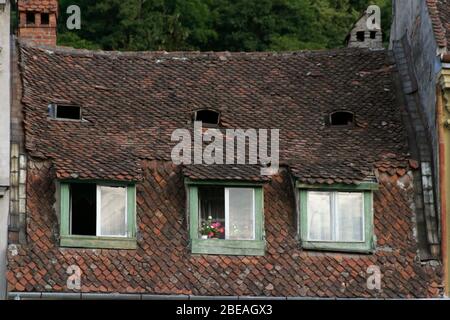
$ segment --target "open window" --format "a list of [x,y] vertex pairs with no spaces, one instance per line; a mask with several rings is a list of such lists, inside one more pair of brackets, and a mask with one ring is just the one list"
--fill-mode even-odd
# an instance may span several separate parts
[[353,126],[355,123],[354,113],[347,111],[337,111],[335,112],[334,112],[329,115],[328,124],[331,126]]
[[65,120],[82,120],[82,114],[81,107],[76,105],[58,104],[49,104],[48,109],[49,117],[54,119]]
[[203,109],[205,110],[198,110],[194,112],[194,121],[201,121],[204,126],[217,126],[219,125],[220,117],[220,113],[216,111],[207,109]]
[[264,255],[265,245],[263,238],[262,186],[238,186],[222,184],[213,185],[189,185],[189,200],[190,230],[192,253],[207,254],[242,255]]
[[27,11],[26,14],[26,25],[34,25],[35,23],[35,12],[29,11]]
[[48,25],[50,24],[49,13],[41,13],[41,25]]
[[73,183],[61,183],[61,246],[87,247],[102,248],[122,248],[127,249],[135,247],[135,191],[134,186],[106,184],[83,183],[75,182]]
[[356,33],[356,37],[358,42],[364,42],[365,40],[365,31],[359,31],[357,32]]

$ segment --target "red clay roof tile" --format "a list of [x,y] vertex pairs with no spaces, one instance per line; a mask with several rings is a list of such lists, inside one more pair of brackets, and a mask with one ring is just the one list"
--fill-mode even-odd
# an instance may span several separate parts
[[[394,69],[384,51],[349,49],[330,51],[283,53],[209,53],[181,52],[113,53],[66,49],[44,49],[21,44],[21,60],[24,89],[22,101],[25,105],[26,148],[34,157],[53,159],[57,178],[125,180],[141,180],[140,161],[147,159],[170,160],[171,149],[177,142],[171,142],[171,133],[178,128],[192,129],[191,119],[192,111],[201,108],[213,108],[221,112],[221,128],[280,129],[280,161],[291,168],[294,175],[304,183],[356,183],[372,176],[376,163],[388,157],[390,161],[404,162],[407,155],[406,138],[395,96],[392,75]],[[253,166],[205,166],[185,167],[185,174],[192,179],[231,179],[256,180],[260,168]],[[64,101],[80,105],[83,110],[83,121],[56,121],[47,117],[47,107],[50,102]],[[356,113],[355,127],[333,128],[325,126],[325,117],[335,110],[346,110]]]

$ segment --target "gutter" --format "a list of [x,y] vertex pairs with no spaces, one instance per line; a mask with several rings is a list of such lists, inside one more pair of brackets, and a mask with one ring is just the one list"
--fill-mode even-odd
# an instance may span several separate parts
[[[190,301],[198,301],[202,300],[219,301],[223,300],[234,301],[250,301],[254,300],[267,301],[290,301],[301,300],[305,301],[326,300],[336,301],[345,300],[402,300],[404,299],[382,298],[330,298],[308,297],[277,297],[255,296],[206,296],[184,295],[163,295],[141,294],[125,294],[115,293],[111,294],[93,293],[66,293],[44,292],[8,292],[8,300],[145,300]],[[445,300],[450,301],[450,298],[441,297],[443,298],[427,298],[405,299],[408,300],[434,300],[438,301]]]

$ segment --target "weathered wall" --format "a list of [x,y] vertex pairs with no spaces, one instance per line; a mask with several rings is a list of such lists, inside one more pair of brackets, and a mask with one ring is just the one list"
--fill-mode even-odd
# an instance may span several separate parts
[[[376,33],[374,40],[370,37],[371,33],[367,26],[367,15],[363,15],[357,22],[350,32],[348,42],[348,47],[367,48],[378,49],[383,48],[382,32],[380,29],[374,30]],[[364,32],[364,41],[358,41],[357,34],[359,32]]]
[[[375,233],[378,240],[377,250],[373,255],[311,252],[302,250],[296,240],[294,195],[289,177],[284,170],[264,187],[267,250],[264,257],[214,256],[190,255],[185,215],[185,192],[180,168],[168,162],[149,162],[145,164],[145,181],[137,186],[138,250],[99,250],[60,248],[58,244],[58,220],[54,209],[55,197],[54,171],[50,162],[28,160],[27,204],[27,245],[10,246],[8,279],[10,292],[69,292],[66,285],[68,276],[66,272],[68,266],[77,265],[82,269],[81,292],[216,295],[335,297],[435,297],[440,296],[441,270],[439,263],[421,264],[417,258],[417,248],[414,230],[412,176],[407,168],[396,169],[389,165],[380,167],[380,190],[374,193]],[[367,268],[372,265],[380,266],[382,275],[382,291],[367,289]]]
[[[5,10],[0,9],[0,187],[9,186],[9,179],[10,125],[10,13],[9,0]],[[9,201],[8,192],[2,198],[0,195],[0,299],[4,298],[5,288],[6,253],[7,239],[7,224]]]
[[432,146],[432,156],[435,169],[434,172],[436,186],[434,190],[439,190],[438,183],[439,179],[438,174],[439,153],[438,144],[438,131],[436,127],[436,87],[437,75],[440,69],[440,62],[437,52],[438,48],[434,36],[431,20],[429,16],[426,1],[422,0],[395,0],[393,3],[394,16],[391,31],[391,48],[393,41],[400,40],[406,36],[410,45],[411,50],[412,64],[417,82],[418,86],[418,92],[421,104],[420,106],[424,124],[427,128],[429,139]]

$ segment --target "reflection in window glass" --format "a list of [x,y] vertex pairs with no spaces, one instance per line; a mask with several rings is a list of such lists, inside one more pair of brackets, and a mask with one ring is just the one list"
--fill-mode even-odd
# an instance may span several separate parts
[[337,193],[337,207],[338,241],[348,242],[363,241],[363,195],[360,193]]
[[226,214],[228,222],[226,226],[226,239],[235,240],[255,240],[254,227],[255,223],[254,210],[254,190],[249,188],[226,188]]
[[327,241],[332,240],[332,233],[331,229],[332,225],[331,214],[331,194],[328,192],[308,192],[307,207],[308,216],[307,214],[308,236],[308,240],[318,240]]
[[307,198],[307,239],[310,241],[325,241],[348,242],[360,242],[364,241],[364,194],[356,192],[319,192],[313,191],[308,193]]
[[100,210],[100,235],[105,236],[127,236],[126,207],[126,188],[122,187],[114,187],[100,186],[99,188],[101,205]]

